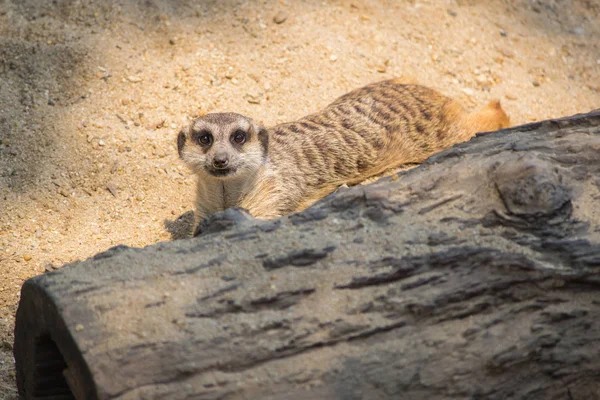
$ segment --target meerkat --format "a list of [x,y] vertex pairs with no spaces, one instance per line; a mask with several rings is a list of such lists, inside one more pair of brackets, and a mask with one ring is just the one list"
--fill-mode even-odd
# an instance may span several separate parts
[[246,116],[234,113],[211,113],[196,119],[177,135],[178,155],[197,177],[196,202],[196,224],[217,211],[236,206],[246,209],[254,218],[269,219],[300,211],[344,185],[352,185],[390,169],[404,164],[421,162],[431,155],[460,142],[467,141],[478,132],[498,130],[509,126],[510,122],[499,101],[493,101],[478,112],[468,113],[460,104],[430,88],[415,84],[406,84],[404,80],[394,79],[371,84],[343,95],[319,112],[302,118],[296,121],[265,128]]

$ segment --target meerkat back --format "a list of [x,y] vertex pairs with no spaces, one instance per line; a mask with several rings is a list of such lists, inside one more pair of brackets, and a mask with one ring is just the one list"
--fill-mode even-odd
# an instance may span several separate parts
[[[397,80],[389,80],[372,84],[343,95],[321,111],[294,122],[279,125],[269,130],[274,149],[270,154],[276,162],[284,167],[286,175],[296,177],[300,175],[299,184],[313,189],[316,199],[341,184],[354,184],[392,168],[409,163],[418,163],[433,154],[472,137],[477,132],[495,130],[509,126],[509,118],[496,100],[478,112],[468,114],[459,103],[430,88]],[[307,199],[307,205],[314,199]]]

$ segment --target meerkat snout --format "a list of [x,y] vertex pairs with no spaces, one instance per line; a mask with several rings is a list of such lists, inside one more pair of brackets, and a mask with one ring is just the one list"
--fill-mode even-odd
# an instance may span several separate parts
[[208,178],[229,179],[237,177],[244,177],[257,171],[265,160],[267,151],[268,135],[267,131],[254,123],[251,119],[235,113],[211,113],[195,120],[186,128],[182,129],[177,138],[179,156],[194,172]]
[[229,163],[229,158],[227,153],[223,152],[219,153],[216,153],[213,158],[213,164],[214,168],[219,169],[223,169],[227,167]]

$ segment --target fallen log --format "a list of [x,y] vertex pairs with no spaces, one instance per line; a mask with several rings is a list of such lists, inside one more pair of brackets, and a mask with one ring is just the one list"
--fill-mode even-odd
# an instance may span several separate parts
[[24,399],[499,399],[600,399],[600,111],[588,114],[527,125],[477,137],[430,158],[420,167],[368,185],[342,190],[298,214],[271,221],[256,221],[242,210],[230,209],[207,220],[199,237],[137,249],[118,246],[90,259],[32,279],[24,283],[16,321],[14,348],[19,392]]

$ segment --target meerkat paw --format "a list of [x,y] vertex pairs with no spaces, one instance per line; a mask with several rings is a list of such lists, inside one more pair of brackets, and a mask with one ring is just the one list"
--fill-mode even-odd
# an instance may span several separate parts
[[207,233],[215,233],[227,230],[243,222],[254,219],[252,215],[245,209],[238,207],[233,207],[225,210],[217,212],[202,220],[195,228],[193,236],[195,237]]
[[344,191],[348,189],[349,189],[349,185],[345,183],[336,188],[333,193],[343,192]]

